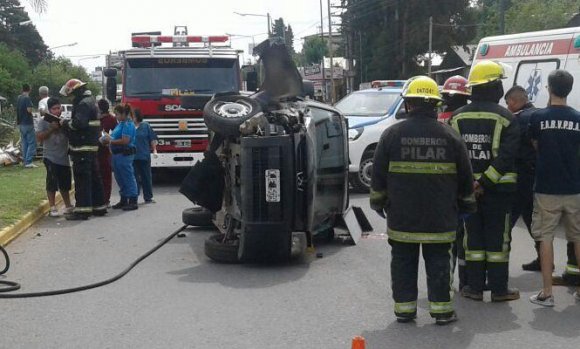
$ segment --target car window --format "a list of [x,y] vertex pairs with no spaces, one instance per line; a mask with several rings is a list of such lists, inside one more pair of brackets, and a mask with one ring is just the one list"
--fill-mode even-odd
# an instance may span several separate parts
[[374,116],[387,114],[392,105],[398,100],[400,93],[394,91],[390,92],[362,92],[352,93],[337,103],[335,107],[341,111],[344,115],[359,116]]

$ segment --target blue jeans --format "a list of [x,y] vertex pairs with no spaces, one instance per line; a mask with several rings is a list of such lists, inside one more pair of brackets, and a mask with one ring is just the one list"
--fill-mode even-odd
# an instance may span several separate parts
[[19,129],[21,137],[22,155],[24,161],[24,165],[31,164],[36,154],[36,140],[34,126],[32,125],[19,125]]
[[134,164],[135,174],[138,186],[138,192],[139,194],[141,187],[143,191],[143,196],[145,201],[149,201],[153,199],[152,184],[151,160],[134,160]]
[[115,179],[120,188],[119,194],[123,198],[138,198],[138,192],[133,165],[134,155],[114,154],[112,158],[112,163]]

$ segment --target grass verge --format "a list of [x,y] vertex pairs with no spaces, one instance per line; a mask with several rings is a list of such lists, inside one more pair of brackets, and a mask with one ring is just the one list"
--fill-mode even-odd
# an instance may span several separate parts
[[34,162],[39,168],[30,169],[26,169],[19,165],[7,167],[0,167],[0,229],[15,223],[26,213],[36,208],[42,201],[46,199],[45,184],[45,169],[41,162]]

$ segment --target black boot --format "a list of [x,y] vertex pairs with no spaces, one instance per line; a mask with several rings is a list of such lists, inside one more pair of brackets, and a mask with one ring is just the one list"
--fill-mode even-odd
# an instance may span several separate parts
[[136,210],[138,209],[137,198],[135,197],[133,198],[129,198],[127,203],[122,209],[125,211],[129,211]]
[[537,258],[532,261],[528,263],[522,265],[522,269],[526,271],[541,271],[541,267],[539,258]]
[[123,209],[127,204],[128,203],[128,199],[124,197],[121,197],[120,201],[116,204],[111,207],[114,209]]

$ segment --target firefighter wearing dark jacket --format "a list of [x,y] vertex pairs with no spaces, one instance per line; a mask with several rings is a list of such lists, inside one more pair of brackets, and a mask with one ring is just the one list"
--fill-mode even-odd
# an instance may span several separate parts
[[100,134],[100,122],[97,117],[98,113],[95,101],[85,83],[77,79],[71,79],[61,88],[60,93],[64,96],[73,96],[73,107],[71,119],[62,122],[64,128],[67,132],[69,137],[69,152],[73,165],[73,171],[75,186],[75,197],[76,203],[73,213],[66,216],[67,220],[86,220],[90,215],[101,216],[105,215],[107,211],[103,195],[103,187],[96,158]]
[[467,146],[474,174],[474,184],[478,207],[476,214],[472,215],[465,220],[466,261],[467,284],[461,291],[463,296],[476,300],[483,300],[483,292],[486,282],[492,293],[492,301],[498,302],[519,299],[519,290],[508,288],[508,272],[511,236],[511,227],[510,214],[513,196],[516,191],[517,174],[515,172],[515,161],[519,145],[519,128],[510,111],[497,104],[503,96],[502,80],[504,76],[504,70],[500,64],[490,61],[483,61],[476,64],[472,69],[468,80],[472,91],[471,99],[472,103],[456,111],[452,117],[451,124],[461,135]]
[[[535,178],[535,174],[536,152],[533,146],[528,130],[531,115],[538,109],[528,100],[528,94],[524,88],[516,85],[508,90],[505,96],[506,105],[513,114],[519,126],[520,136],[519,148],[515,163],[517,175],[517,194],[512,206],[511,219],[512,230],[521,215],[531,237],[531,231],[533,204],[533,190]],[[521,265],[523,269],[529,271],[540,271],[539,250],[540,243],[535,241],[536,257],[532,262]]]
[[464,142],[451,127],[437,121],[436,107],[441,100],[437,84],[429,77],[417,77],[410,80],[404,89],[403,96],[408,113],[408,119],[391,127],[384,132],[375,151],[370,200],[372,208],[383,217],[387,216],[389,243],[392,247],[391,271],[393,296],[395,301],[395,314],[399,322],[408,322],[416,318],[417,306],[417,281],[419,256],[421,247],[425,263],[431,316],[435,318],[437,324],[446,324],[456,320],[450,292],[452,280],[452,245],[456,238],[457,218],[460,213],[476,210],[473,189],[472,172]]

